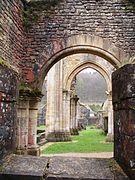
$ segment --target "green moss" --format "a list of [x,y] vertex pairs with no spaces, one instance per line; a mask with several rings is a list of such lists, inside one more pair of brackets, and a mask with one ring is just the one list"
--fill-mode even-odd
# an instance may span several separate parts
[[135,107],[132,106],[128,108],[132,109],[130,110],[135,110]]
[[19,92],[20,96],[36,97],[42,97],[42,93],[38,88],[34,88],[29,85],[30,84],[25,83],[21,83],[19,87]]
[[0,65],[3,65],[9,68],[10,69],[11,69],[16,72],[19,73],[19,69],[16,67],[12,65],[7,61],[0,57]]
[[4,166],[0,165],[0,172],[2,172],[4,168],[2,167]]
[[126,3],[126,9],[135,10],[135,1],[133,0],[124,0],[122,1]]
[[46,12],[47,16],[53,12],[54,12],[53,9],[58,3],[61,0],[42,0],[34,1],[36,0],[31,0],[25,7],[24,11],[23,12],[23,21],[24,25],[26,28],[30,27],[31,24],[37,22],[43,11]]

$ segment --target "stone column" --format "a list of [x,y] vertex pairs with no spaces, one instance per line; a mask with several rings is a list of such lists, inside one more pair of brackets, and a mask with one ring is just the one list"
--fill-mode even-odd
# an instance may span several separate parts
[[38,108],[38,104],[40,99],[39,99],[35,97],[31,97],[29,100],[29,116],[28,131],[28,154],[32,155],[36,155],[36,156],[40,155],[40,150],[37,144],[37,120]]
[[70,104],[70,129],[71,135],[78,135],[79,134],[78,131],[78,125],[77,116],[76,118],[77,114],[77,101],[80,99],[76,96],[78,95],[74,95],[71,97]]
[[81,117],[81,111],[80,104],[81,103],[77,102],[77,116],[76,116],[78,124],[78,130],[82,130],[82,127],[81,122],[79,122],[81,118],[80,115]]
[[112,80],[112,95],[114,114],[114,158],[125,171],[128,175],[131,180],[135,179],[135,64],[127,64],[119,69],[113,73]]
[[113,125],[113,113],[112,98],[112,92],[110,92],[108,98],[108,130],[107,139],[105,140],[109,141],[113,141],[114,134]]
[[71,139],[70,135],[71,137],[70,130],[70,96],[71,92],[69,91],[63,90],[63,124],[62,129],[63,127],[63,132],[65,132],[67,137],[67,141],[70,141]]
[[65,132],[65,125],[63,119],[63,74],[62,61],[60,61],[52,67],[48,73],[47,78],[47,103],[46,122],[46,139],[49,141],[67,141],[68,138],[66,137],[68,136],[67,129]]
[[55,102],[55,64],[49,71],[47,75],[47,101],[46,116],[46,139],[49,141],[55,141],[55,131],[54,133],[55,129],[54,130],[55,122],[55,116],[56,112],[54,111],[56,111]]
[[17,129],[16,133],[17,137],[16,140],[17,154],[27,154],[28,142],[28,130],[29,114],[29,101],[28,97],[23,97],[19,99],[18,106],[18,110],[17,117],[18,115],[17,122],[17,127],[16,125]]

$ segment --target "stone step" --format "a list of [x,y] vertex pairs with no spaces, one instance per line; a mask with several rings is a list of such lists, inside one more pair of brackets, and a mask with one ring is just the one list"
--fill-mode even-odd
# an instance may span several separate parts
[[14,155],[10,155],[5,158],[1,164],[0,169],[0,180],[54,180],[129,180],[129,179],[115,161],[114,159],[107,159],[91,158],[59,157],[38,157],[30,156]]
[[42,146],[46,144],[47,142],[47,141],[44,137],[43,140],[42,138],[40,142],[38,142],[39,147],[40,146]]
[[68,179],[75,180],[119,180],[130,180],[119,166],[114,159],[109,159],[89,158],[85,158],[65,157],[51,157],[49,161],[49,166],[47,180],[59,179],[62,180],[70,180]]

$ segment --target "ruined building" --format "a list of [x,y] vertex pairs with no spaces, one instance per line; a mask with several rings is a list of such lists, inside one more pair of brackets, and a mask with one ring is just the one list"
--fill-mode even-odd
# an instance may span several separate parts
[[[11,153],[40,155],[39,148],[36,141],[36,135],[37,113],[38,103],[41,99],[42,95],[41,90],[46,75],[56,84],[53,90],[62,89],[58,93],[60,98],[56,97],[59,108],[66,107],[69,101],[70,87],[72,78],[82,69],[88,67],[93,67],[101,72],[106,79],[108,85],[110,98],[110,107],[113,101],[114,133],[114,157],[131,179],[135,179],[135,107],[135,64],[135,4],[133,0],[33,0],[29,1],[23,0],[1,0],[0,3],[0,159]],[[97,57],[109,63],[113,68],[112,84],[107,73],[109,69],[108,64],[104,63],[102,65],[94,60],[80,63],[69,73],[69,77],[66,82],[65,87],[60,84],[61,80],[56,78],[63,78],[61,74],[54,79],[49,76],[49,70],[55,74],[60,73],[59,69],[61,65],[60,61],[64,58],[68,58],[80,54],[89,54],[90,57]],[[65,122],[61,130],[57,122],[59,136],[69,137],[70,134],[69,127]],[[54,136],[51,126],[53,124],[49,124],[50,128],[48,131],[51,138]],[[54,108],[55,104],[50,104],[50,110]],[[54,98],[52,93],[48,99]],[[112,107],[109,112],[112,117]],[[58,120],[62,115],[58,113]],[[66,115],[61,122],[65,121]],[[62,104],[58,102],[64,100]],[[54,64],[59,61],[58,65]]]

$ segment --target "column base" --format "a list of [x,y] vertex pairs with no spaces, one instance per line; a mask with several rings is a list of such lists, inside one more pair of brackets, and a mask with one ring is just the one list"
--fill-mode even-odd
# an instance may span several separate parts
[[78,129],[70,129],[71,136],[72,135],[79,135]]
[[26,148],[22,149],[24,148],[19,148],[16,150],[16,154],[21,155],[28,155],[39,156],[40,154],[40,149],[37,145],[37,147],[29,147],[25,149]]
[[37,145],[37,147],[28,147],[27,152],[28,155],[36,156],[40,156],[40,149]]
[[115,135],[111,134],[108,133],[106,138],[106,142],[114,142],[114,136]]
[[48,133],[46,137],[46,140],[49,142],[56,142],[67,141],[71,141],[71,134],[68,132],[50,132],[52,133]]
[[25,148],[17,148],[15,154],[22,155],[27,155],[27,149]]

